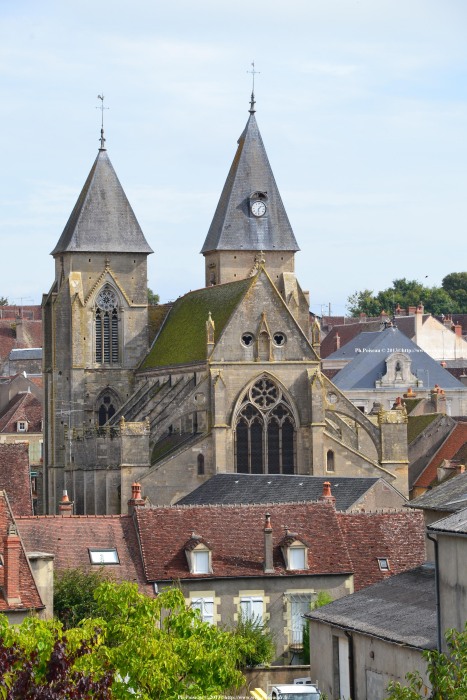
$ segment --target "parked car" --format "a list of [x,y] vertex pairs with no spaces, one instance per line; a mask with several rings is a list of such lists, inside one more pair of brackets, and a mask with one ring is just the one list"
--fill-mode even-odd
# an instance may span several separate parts
[[312,684],[305,684],[296,683],[292,684],[284,684],[272,686],[270,693],[270,700],[320,700],[321,694],[317,687]]

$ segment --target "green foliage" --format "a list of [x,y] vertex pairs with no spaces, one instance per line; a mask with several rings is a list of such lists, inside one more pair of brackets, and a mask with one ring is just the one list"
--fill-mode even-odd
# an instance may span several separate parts
[[0,296],[0,306],[4,306],[8,305],[8,298]]
[[6,616],[0,614],[0,697],[4,700],[62,700],[66,699],[87,700],[110,700],[113,675],[110,670],[102,665],[97,669],[92,671],[79,668],[83,658],[94,654],[101,644],[100,629],[88,626],[65,634],[59,621],[46,621],[31,617],[25,619],[20,626],[9,626]]
[[154,306],[159,304],[160,298],[159,294],[155,293],[148,287],[147,291],[148,295],[148,303],[150,306]]
[[448,654],[435,651],[423,651],[423,656],[427,663],[427,672],[431,688],[431,694],[427,696],[427,688],[418,672],[412,672],[406,675],[407,686],[392,681],[388,687],[388,700],[418,700],[428,697],[432,700],[465,700],[467,696],[467,624],[464,631],[448,630],[446,636],[448,647]]
[[94,571],[88,572],[77,569],[65,570],[55,576],[54,587],[54,612],[66,630],[76,626],[83,620],[97,616],[97,604],[94,597],[94,593],[100,584],[109,579],[109,574],[102,567]]
[[136,700],[171,700],[185,697],[196,698],[208,698],[219,695],[233,687],[239,687],[244,679],[238,668],[245,644],[231,633],[202,621],[197,610],[187,606],[180,590],[176,588],[164,590],[155,600],[138,593],[136,584],[124,583],[119,585],[104,583],[95,591],[96,598],[102,618],[105,644],[100,647],[98,657],[103,665],[107,664],[118,673],[112,689],[115,698]]
[[392,286],[379,292],[375,295],[373,291],[366,289],[349,296],[347,308],[351,316],[357,316],[361,313],[371,316],[379,316],[383,310],[390,316],[398,303],[403,310],[410,306],[416,306],[421,302],[424,306],[425,312],[437,315],[452,313],[467,313],[467,273],[462,273],[451,273],[444,278],[441,287],[427,287],[416,280],[408,280],[404,278],[394,280]]
[[272,633],[258,620],[243,616],[241,616],[237,623],[232,629],[234,635],[238,641],[241,653],[238,663],[240,668],[253,667],[262,664],[269,664],[274,657],[275,651],[275,643]]

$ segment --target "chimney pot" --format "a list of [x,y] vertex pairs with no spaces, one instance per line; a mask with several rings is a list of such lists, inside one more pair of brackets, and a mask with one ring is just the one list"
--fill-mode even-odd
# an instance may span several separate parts
[[332,494],[331,488],[331,484],[328,480],[323,483],[323,494],[319,497],[319,501],[327,503],[334,507],[335,507],[336,498]]
[[59,515],[66,517],[70,517],[73,513],[73,502],[71,502],[68,496],[67,490],[63,490],[61,500],[59,504],[58,511],[59,509]]

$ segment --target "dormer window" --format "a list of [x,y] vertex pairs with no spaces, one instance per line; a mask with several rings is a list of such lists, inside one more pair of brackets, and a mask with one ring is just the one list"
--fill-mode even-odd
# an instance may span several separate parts
[[189,568],[191,574],[195,574],[199,575],[212,573],[212,556],[211,549],[201,536],[194,533],[192,535],[185,546],[185,551]]
[[26,421],[17,421],[17,432],[23,432],[23,433],[28,431],[28,422]]
[[308,570],[308,547],[303,541],[299,539],[296,533],[292,533],[287,530],[281,545],[282,552],[287,570]]

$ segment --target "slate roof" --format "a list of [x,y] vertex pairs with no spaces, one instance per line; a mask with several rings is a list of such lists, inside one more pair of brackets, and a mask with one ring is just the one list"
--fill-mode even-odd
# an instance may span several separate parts
[[428,490],[421,496],[410,501],[407,505],[411,508],[417,508],[429,510],[456,512],[467,506],[467,472],[457,475]]
[[455,535],[456,534],[464,535],[467,534],[467,508],[463,508],[463,509],[426,527],[428,530],[436,532],[442,532]]
[[467,460],[467,423],[462,422],[458,422],[434,455],[429,463],[415,482],[414,487],[428,488],[437,478],[437,470],[445,459],[448,460],[462,459],[463,461]]
[[[0,318],[0,365],[8,359],[12,351],[18,348],[19,345],[16,333],[16,323],[17,319],[4,318]],[[34,348],[38,348],[42,346],[42,320],[30,320],[22,319],[21,322],[23,341],[23,347]]]
[[97,566],[90,563],[89,548],[102,549],[117,549],[119,564],[106,566],[105,570],[118,581],[123,580],[137,583],[142,591],[148,594],[152,594],[152,587],[146,585],[142,568],[139,546],[132,517],[128,515],[102,516],[57,516],[34,516],[17,518],[17,524],[27,552],[43,551],[55,554],[54,569],[59,572],[66,569],[79,568],[85,571],[96,570]]
[[59,240],[51,254],[56,255],[65,252],[107,252],[111,253],[128,252],[149,254],[153,252],[145,238],[129,202],[115,172],[105,149],[100,149],[82,190]]
[[196,489],[178,501],[177,505],[222,505],[274,503],[309,502],[317,501],[322,494],[324,481],[330,481],[332,494],[336,499],[336,510],[341,511],[347,511],[366,494],[368,490],[377,484],[380,479],[376,477],[330,477],[297,475],[241,474],[219,473],[209,479]]
[[[422,513],[366,513],[355,516],[337,512],[329,503],[296,503],[292,504],[197,506],[178,506],[136,509],[136,520],[146,576],[149,581],[231,578],[278,575],[282,576],[343,575],[354,573],[354,589],[383,579],[387,574],[380,571],[376,557],[387,557],[391,562],[391,571],[397,573],[423,561],[425,553],[423,519]],[[309,546],[308,569],[303,571],[287,571],[280,548],[285,526]],[[185,553],[186,546],[194,533],[207,542],[212,552],[212,574],[190,574]],[[274,574],[264,574],[264,522],[266,511],[271,515]]]
[[[238,147],[223,189],[216,211],[201,252],[204,253],[216,250],[272,250],[295,251],[299,249],[278,190],[254,114],[251,113],[245,128],[238,141]],[[250,213],[250,196],[254,191],[267,192],[267,214],[259,219]]]
[[[0,443],[0,491],[6,491],[12,511],[15,516],[25,515],[33,515],[33,509],[32,496],[29,461],[29,446],[26,441],[15,443]],[[24,434],[21,434],[17,437],[21,438]]]
[[38,360],[42,359],[42,348],[40,347],[38,348],[16,349],[12,349],[9,355],[9,360],[11,361],[26,360],[31,359]]
[[254,282],[254,277],[225,284],[217,285],[190,292],[177,300],[170,310],[147,356],[140,367],[144,369],[205,361],[207,352],[206,343],[206,322],[210,311],[215,325],[215,337],[216,343],[231,315],[246,292]]
[[[425,386],[432,387],[437,384],[443,389],[456,390],[465,390],[465,387],[438,363],[399,330],[393,327],[379,332],[364,332],[355,337],[344,347],[331,354],[328,359],[350,359],[347,365],[340,370],[333,378],[333,383],[343,391],[362,389],[374,389],[376,381],[386,374],[386,358],[396,351],[405,353],[410,356],[412,373],[423,381]],[[387,387],[393,392],[394,387]]]
[[307,618],[402,645],[423,649],[435,649],[437,640],[435,578],[434,566],[427,564],[395,576],[331,603],[319,609],[306,614]]
[[[37,589],[22,543],[20,553],[19,589],[21,601],[21,605],[9,606],[2,594],[4,583],[4,566],[0,566],[0,612],[7,612],[15,610],[39,610],[44,608],[43,604]],[[4,556],[4,539],[8,532],[9,526],[15,523],[9,502],[5,491],[0,490],[0,553]]]

